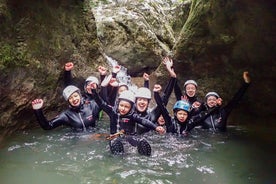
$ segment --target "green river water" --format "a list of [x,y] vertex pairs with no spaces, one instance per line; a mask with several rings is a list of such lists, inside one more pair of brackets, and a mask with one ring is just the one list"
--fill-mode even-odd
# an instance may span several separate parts
[[0,184],[7,184],[95,184],[139,183],[162,184],[179,184],[192,183],[199,184],[203,183],[210,184],[246,184],[250,183],[263,184],[271,184],[276,183],[275,168],[275,153],[274,148],[275,144],[275,140],[271,139],[260,139],[260,136],[256,136],[253,131],[249,131],[245,128],[237,127],[230,127],[228,132],[223,134],[215,134],[211,132],[198,130],[194,131],[192,136],[188,138],[182,138],[169,135],[158,135],[155,133],[150,133],[145,136],[152,146],[152,156],[149,157],[138,155],[136,148],[126,145],[125,149],[126,153],[121,156],[112,156],[109,150],[108,143],[105,139],[105,128],[100,126],[96,132],[102,134],[84,133],[75,133],[66,128],[49,131],[45,131],[39,128],[26,131],[18,132],[11,136],[1,145],[0,152]]

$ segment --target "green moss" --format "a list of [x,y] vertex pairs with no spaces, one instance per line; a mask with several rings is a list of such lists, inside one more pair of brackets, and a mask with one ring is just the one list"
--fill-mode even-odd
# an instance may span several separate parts
[[27,58],[27,54],[26,52],[17,50],[17,48],[12,45],[6,44],[5,44],[0,47],[0,69],[17,67],[21,67],[28,66],[29,64],[29,62]]

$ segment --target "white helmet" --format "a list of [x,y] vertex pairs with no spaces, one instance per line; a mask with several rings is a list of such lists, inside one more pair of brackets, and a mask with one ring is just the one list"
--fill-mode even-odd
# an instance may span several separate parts
[[184,90],[186,87],[186,85],[191,84],[195,85],[196,89],[198,87],[197,83],[193,80],[187,80],[184,84]]
[[135,103],[135,97],[134,93],[128,90],[125,90],[127,91],[123,91],[119,96],[118,99],[121,99],[129,101],[132,103]]
[[66,101],[68,101],[69,97],[75,92],[76,92],[80,93],[80,89],[77,87],[73,85],[70,85],[66,87],[63,91],[63,96]]
[[99,85],[99,81],[97,77],[93,76],[89,76],[85,81],[85,83],[89,82],[96,83],[98,85]]
[[213,92],[209,92],[205,95],[205,99],[206,99],[210,96],[216,96],[214,97],[219,98],[221,97],[217,94],[219,93]]
[[145,98],[150,100],[151,98],[151,92],[148,88],[144,87],[139,87],[141,88],[138,88],[135,94],[135,97],[138,98]]

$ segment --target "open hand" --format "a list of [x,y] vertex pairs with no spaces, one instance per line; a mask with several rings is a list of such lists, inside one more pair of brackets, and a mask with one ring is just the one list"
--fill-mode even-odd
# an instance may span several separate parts
[[163,62],[164,66],[165,64],[167,69],[171,69],[173,65],[173,60],[168,57],[165,57],[162,62]]

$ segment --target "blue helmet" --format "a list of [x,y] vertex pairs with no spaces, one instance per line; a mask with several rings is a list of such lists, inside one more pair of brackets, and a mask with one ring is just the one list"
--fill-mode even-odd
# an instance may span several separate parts
[[180,100],[176,102],[173,108],[173,111],[176,112],[178,110],[183,110],[187,112],[191,111],[190,110],[190,104],[188,102],[181,100]]

